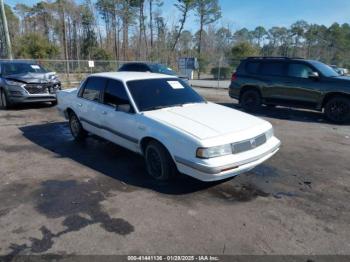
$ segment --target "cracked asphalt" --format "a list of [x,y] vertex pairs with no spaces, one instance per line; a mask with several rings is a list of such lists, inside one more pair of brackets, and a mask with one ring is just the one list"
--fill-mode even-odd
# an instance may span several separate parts
[[[170,183],[157,183],[147,176],[142,158],[116,145],[92,136],[83,144],[76,144],[70,135],[66,121],[58,115],[54,107],[40,105],[20,106],[8,111],[0,111],[0,255],[37,254],[67,255],[72,254],[198,254],[268,254],[321,255],[350,254],[350,125],[339,126],[328,124],[318,112],[279,107],[275,109],[264,108],[256,114],[274,124],[276,136],[282,141],[283,147],[272,159],[251,171],[229,180],[213,183],[203,183],[182,175]],[[236,101],[229,99],[226,90],[210,89],[196,89],[208,99],[237,109]]]

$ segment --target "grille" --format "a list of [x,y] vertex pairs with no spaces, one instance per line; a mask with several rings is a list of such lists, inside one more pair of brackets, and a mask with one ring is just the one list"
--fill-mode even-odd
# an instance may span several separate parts
[[263,134],[256,137],[245,141],[232,144],[232,148],[235,155],[236,154],[251,150],[262,145],[266,142],[266,138],[265,134]]
[[31,94],[47,94],[50,86],[49,85],[41,84],[27,84],[25,87],[26,90]]

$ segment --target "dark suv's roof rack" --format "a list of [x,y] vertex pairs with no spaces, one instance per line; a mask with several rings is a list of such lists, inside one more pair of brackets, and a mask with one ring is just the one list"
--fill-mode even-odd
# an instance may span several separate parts
[[252,57],[247,57],[247,59],[303,59],[305,58],[299,57],[293,57],[277,56],[250,56]]

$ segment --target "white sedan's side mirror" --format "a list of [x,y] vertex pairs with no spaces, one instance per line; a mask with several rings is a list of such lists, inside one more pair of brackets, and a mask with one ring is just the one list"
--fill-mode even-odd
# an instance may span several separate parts
[[118,105],[116,108],[117,111],[128,113],[131,113],[131,105],[129,104],[121,104],[123,105]]

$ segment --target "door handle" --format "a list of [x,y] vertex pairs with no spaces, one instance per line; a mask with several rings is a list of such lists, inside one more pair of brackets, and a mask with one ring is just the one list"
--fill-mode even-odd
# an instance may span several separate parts
[[82,104],[80,103],[77,104],[78,107],[82,107]]
[[107,112],[105,111],[102,112],[103,115],[107,115]]

